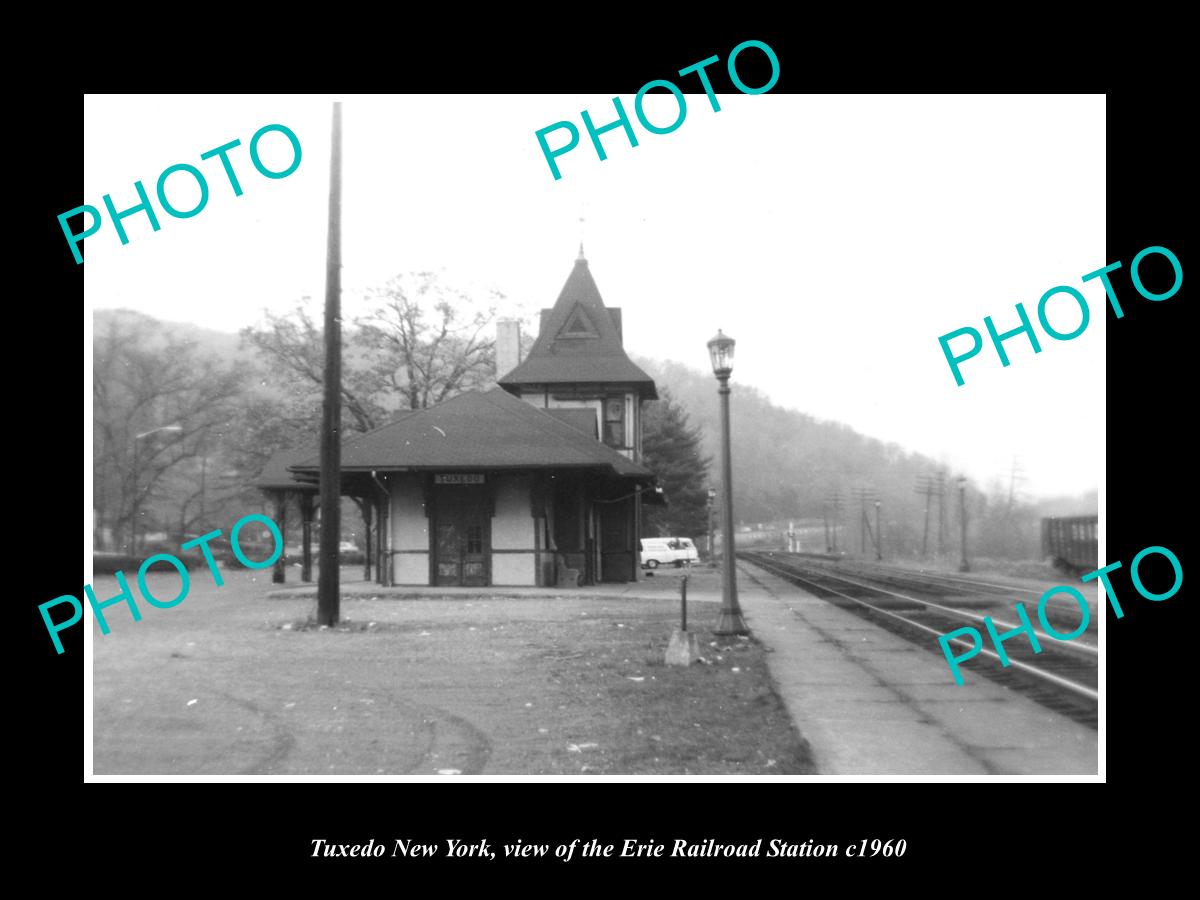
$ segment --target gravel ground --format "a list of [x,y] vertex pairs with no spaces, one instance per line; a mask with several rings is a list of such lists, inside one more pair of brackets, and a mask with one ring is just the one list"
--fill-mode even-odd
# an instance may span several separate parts
[[[234,569],[223,573],[227,583],[218,589],[203,569],[193,573],[192,593],[177,608],[157,609],[139,602],[144,619],[133,623],[123,605],[107,609],[112,632],[104,637],[94,623],[94,774],[265,775],[809,774],[814,771],[808,748],[794,729],[767,673],[764,650],[754,640],[716,640],[717,603],[693,603],[689,623],[702,642],[706,661],[684,669],[662,665],[662,653],[678,615],[678,599],[666,589],[659,600],[572,595],[505,598],[344,599],[341,627],[330,630],[312,628],[313,599],[271,599],[269,575]],[[150,577],[150,588],[166,599],[178,594],[176,576]],[[102,575],[93,582],[99,600],[117,594],[116,579]]]

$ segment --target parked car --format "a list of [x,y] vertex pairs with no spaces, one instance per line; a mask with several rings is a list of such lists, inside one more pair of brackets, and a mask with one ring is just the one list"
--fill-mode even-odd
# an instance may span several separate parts
[[640,563],[645,568],[654,569],[662,565],[672,564],[678,568],[699,561],[699,554],[691,538],[665,537],[663,538],[646,538],[641,541]]
[[[339,541],[338,549],[339,561],[341,565],[354,565],[363,564],[365,557],[364,552],[352,541]],[[285,561],[289,564],[299,565],[302,560],[302,544],[288,544],[284,550]],[[319,552],[319,542],[315,539],[311,545],[311,558],[314,564],[318,562]]]
[[[180,560],[187,570],[191,570],[205,565],[205,560],[198,550],[184,551],[181,545],[191,537],[184,534],[182,542],[170,539],[146,541],[138,551],[139,563],[155,555],[163,554],[172,556]],[[169,570],[166,563],[162,563],[164,570]]]
[[353,541],[341,541],[339,544],[339,562],[343,565],[362,565],[365,561],[365,554],[363,550],[359,549]]

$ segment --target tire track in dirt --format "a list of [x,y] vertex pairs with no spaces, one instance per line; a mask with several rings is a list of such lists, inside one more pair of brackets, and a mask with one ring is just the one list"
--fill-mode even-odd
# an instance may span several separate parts
[[[380,708],[396,713],[398,718],[411,723],[411,733],[416,745],[402,760],[392,760],[389,755],[397,748],[384,746],[383,774],[433,774],[440,769],[456,769],[462,774],[481,774],[492,754],[494,747],[489,736],[467,719],[435,706],[403,698],[386,689],[373,688],[363,692],[380,702]],[[269,745],[258,760],[242,769],[238,774],[251,775],[279,774],[278,768],[302,743],[293,728],[278,714],[242,697],[222,692],[219,696],[259,717],[271,731]],[[308,768],[314,775],[320,770],[314,765]]]
[[292,752],[297,742],[294,732],[287,726],[277,714],[267,710],[252,701],[224,692],[217,693],[230,702],[260,717],[271,728],[273,735],[269,746],[263,757],[255,763],[242,769],[238,774],[250,775],[268,774],[268,770],[276,766]]
[[[382,695],[393,708],[402,709],[420,720],[423,732],[429,735],[429,742],[420,758],[397,774],[431,774],[438,769],[456,769],[462,774],[481,774],[489,761],[494,748],[490,737],[466,718],[449,712],[439,707],[400,697],[387,689],[376,689],[372,692]],[[422,773],[417,770],[428,764],[430,771]]]

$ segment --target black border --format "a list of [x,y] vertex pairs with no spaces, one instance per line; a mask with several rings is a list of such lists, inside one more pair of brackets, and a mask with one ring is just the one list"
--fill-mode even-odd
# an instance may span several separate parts
[[[847,842],[867,837],[905,837],[910,849],[903,860],[853,870],[889,879],[899,872],[974,882],[980,869],[967,861],[998,856],[997,874],[1032,848],[1051,845],[1030,822],[1051,810],[1054,859],[1074,860],[1103,838],[1098,797],[1056,785],[970,784],[853,785],[720,783],[567,785],[304,785],[240,786],[144,785],[86,786],[109,796],[76,793],[81,784],[82,630],[63,634],[67,652],[60,658],[48,644],[36,604],[62,593],[79,592],[75,539],[62,526],[78,464],[78,447],[49,426],[77,390],[56,337],[62,332],[59,307],[82,295],[83,266],[73,266],[53,216],[82,202],[77,186],[82,96],[67,93],[42,97],[28,118],[37,123],[40,176],[28,180],[38,270],[20,313],[44,350],[43,365],[26,361],[25,391],[15,391],[19,429],[9,440],[62,478],[28,479],[32,562],[18,569],[32,637],[30,665],[20,683],[26,740],[17,742],[21,771],[31,771],[45,793],[30,827],[61,828],[66,815],[84,815],[94,823],[83,852],[97,878],[96,862],[117,849],[98,835],[170,833],[154,847],[158,861],[185,867],[197,881],[221,880],[223,858],[257,875],[354,885],[346,876],[370,871],[385,882],[405,884],[409,869],[354,860],[314,861],[307,855],[313,836],[344,842],[411,836],[426,841],[485,837],[495,845],[520,837],[527,842],[557,843],[575,836],[616,843],[627,837],[695,837],[747,843],[761,837]],[[632,93],[643,83],[754,37],[769,42],[782,60],[778,92],[841,89],[808,53],[824,37],[814,30],[700,27],[691,19],[687,29],[654,35],[632,24],[620,38],[574,34],[517,48],[509,41],[481,47],[409,39],[393,53],[332,81],[372,82],[380,89]],[[1120,322],[1108,317],[1108,560],[1125,560],[1150,543],[1170,547],[1187,568],[1182,520],[1187,495],[1184,375],[1184,292],[1161,304],[1143,302],[1115,276],[1128,315]],[[1160,604],[1132,598],[1121,621],[1108,614],[1108,778],[1122,786],[1161,787],[1182,767],[1179,700],[1187,686],[1186,650],[1171,650],[1167,638],[1185,634],[1183,592]],[[1108,258],[1081,261],[1081,274],[1155,244],[1171,247],[1183,264],[1184,144],[1172,134],[1181,109],[1169,93],[1135,92],[1108,96]],[[570,874],[610,869],[625,881],[665,863],[621,860],[563,867]],[[676,861],[671,867],[703,882],[727,872],[758,871],[735,863]],[[1064,397],[1062,441],[1102,440],[1095,422],[1080,421]],[[848,865],[791,863],[796,885],[819,873],[844,874]],[[154,804],[130,804],[122,799],[127,791],[154,792]],[[518,877],[562,863],[509,864]],[[187,86],[194,91],[214,88],[208,73]],[[1095,134],[1070,136],[1081,142],[1107,139],[1098,126]],[[1116,578],[1121,597],[1133,596],[1127,579]],[[221,86],[230,91],[245,89],[231,77]],[[448,868],[443,857],[420,868]]]

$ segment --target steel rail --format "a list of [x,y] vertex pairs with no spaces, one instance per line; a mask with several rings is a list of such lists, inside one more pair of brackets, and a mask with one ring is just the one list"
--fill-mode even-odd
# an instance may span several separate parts
[[988,588],[1004,592],[1022,593],[1039,596],[1044,593],[1033,589],[1010,585],[960,578],[946,573],[931,573],[893,568],[889,570],[879,570],[883,572],[893,572],[902,577],[906,574],[919,579],[939,580],[954,585],[969,585]]
[[883,574],[892,574],[900,578],[907,578],[945,581],[952,585],[970,585],[989,588],[1000,591],[1022,593],[1038,596],[1045,592],[1020,586],[969,579],[948,573],[930,572],[894,566],[870,566],[870,564],[855,560],[841,560],[839,564],[851,567],[857,566],[859,570],[874,571]]
[[[827,577],[903,600],[936,609],[947,614],[982,623],[985,617],[977,614],[891,591],[855,580],[842,575],[827,572],[822,569],[820,577]],[[1061,649],[1080,654],[1087,657],[1098,657],[1098,646],[1073,639],[1069,641],[1059,641],[1062,645]],[[1014,623],[992,618],[992,622],[1008,631],[1019,627]],[[1049,640],[1060,640],[1039,631],[1039,636]]]
[[[935,629],[836,590],[816,583],[799,575],[776,563],[765,563],[752,560],[747,560],[768,570],[775,569],[789,579],[793,579],[859,604],[875,612],[897,620],[910,627],[916,628],[941,638],[944,634]],[[997,653],[981,647],[980,652],[1001,662],[1002,667],[1012,666],[1078,694],[1098,702],[1098,692],[1078,683],[1030,665],[1019,660],[1009,659],[1007,666]],[[974,649],[973,645],[960,638],[951,638],[952,642]],[[879,590],[868,585],[870,589]]]

